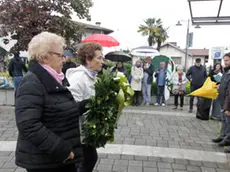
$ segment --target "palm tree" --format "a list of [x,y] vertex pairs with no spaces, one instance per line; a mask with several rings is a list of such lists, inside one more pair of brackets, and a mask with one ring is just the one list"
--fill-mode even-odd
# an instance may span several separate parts
[[157,45],[157,50],[160,51],[161,45],[162,43],[166,41],[168,37],[169,37],[167,32],[168,28],[166,28],[160,27],[158,31],[158,32],[155,33],[155,38]]
[[143,22],[146,24],[143,25],[142,23],[139,27],[138,32],[141,32],[142,36],[148,36],[148,40],[149,46],[151,46],[155,44],[156,43],[155,40],[155,34],[160,26],[162,25],[162,23],[161,19],[151,18],[149,18]]
[[139,27],[138,32],[142,32],[140,33],[144,36],[148,36],[148,40],[149,46],[151,46],[155,44],[157,44],[157,50],[160,51],[161,44],[166,41],[167,37],[168,39],[168,34],[167,32],[168,28],[164,28],[162,25],[162,21],[159,17],[159,19],[154,18],[150,18],[144,21],[145,25],[141,24]]

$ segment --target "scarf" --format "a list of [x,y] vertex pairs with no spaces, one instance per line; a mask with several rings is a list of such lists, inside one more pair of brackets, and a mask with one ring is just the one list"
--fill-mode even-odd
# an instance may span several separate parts
[[178,73],[179,78],[179,83],[182,83],[182,77],[183,73],[179,73],[181,74]]
[[62,85],[62,81],[64,78],[64,74],[61,72],[59,73],[54,70],[54,69],[47,65],[41,64],[40,65],[55,79],[56,79],[57,82],[61,85]]
[[98,73],[99,72],[86,68],[90,73],[93,77],[97,77],[96,76]]

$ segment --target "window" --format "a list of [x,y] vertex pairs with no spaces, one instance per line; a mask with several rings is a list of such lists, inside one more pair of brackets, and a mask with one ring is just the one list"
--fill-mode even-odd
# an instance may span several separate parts
[[171,57],[171,58],[174,62],[176,65],[181,65],[182,63],[181,59],[183,58],[180,57]]

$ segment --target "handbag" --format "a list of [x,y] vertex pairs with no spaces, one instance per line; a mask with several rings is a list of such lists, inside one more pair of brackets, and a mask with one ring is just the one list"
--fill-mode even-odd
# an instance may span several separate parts
[[184,95],[185,94],[185,90],[182,89],[180,85],[179,89],[173,89],[172,92],[174,95]]

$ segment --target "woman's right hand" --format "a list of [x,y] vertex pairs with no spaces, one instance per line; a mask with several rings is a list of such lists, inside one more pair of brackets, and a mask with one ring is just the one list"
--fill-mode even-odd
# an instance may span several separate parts
[[68,158],[69,159],[74,159],[74,153],[72,152],[70,152],[70,154]]
[[73,152],[71,151],[68,157],[64,162],[65,164],[66,161],[74,159],[74,155],[75,156]]

